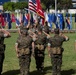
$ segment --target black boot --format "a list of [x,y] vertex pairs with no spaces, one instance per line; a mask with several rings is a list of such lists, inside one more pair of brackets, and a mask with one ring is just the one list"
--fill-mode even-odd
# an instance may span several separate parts
[[41,72],[45,72],[44,71],[43,69],[45,68],[41,67]]
[[41,69],[37,68],[37,72],[38,71]]
[[1,75],[1,72],[0,74]]

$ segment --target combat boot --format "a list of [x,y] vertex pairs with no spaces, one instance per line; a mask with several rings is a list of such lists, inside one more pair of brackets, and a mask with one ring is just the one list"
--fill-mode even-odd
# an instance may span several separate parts
[[40,69],[37,65],[36,68],[38,72]]
[[44,73],[43,68],[39,68],[42,70],[40,70],[43,74],[43,71]]
[[57,73],[57,75],[61,75],[61,73]]
[[52,73],[52,75],[57,75],[57,73]]
[[0,74],[1,75],[1,72]]

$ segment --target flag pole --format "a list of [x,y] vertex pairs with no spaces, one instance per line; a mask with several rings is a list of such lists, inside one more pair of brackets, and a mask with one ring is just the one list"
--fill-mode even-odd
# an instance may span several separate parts
[[58,29],[58,21],[57,10],[57,0],[55,0],[55,15],[57,20],[56,21],[56,25]]
[[[30,15],[30,10],[28,10],[28,14]],[[28,9],[29,7],[29,0],[28,2]],[[30,24],[30,19],[29,22]]]
[[57,0],[55,0],[55,16],[57,13]]

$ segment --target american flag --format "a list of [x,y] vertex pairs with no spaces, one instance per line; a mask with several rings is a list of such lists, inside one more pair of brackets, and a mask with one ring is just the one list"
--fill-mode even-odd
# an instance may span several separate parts
[[29,0],[29,10],[30,10],[36,13],[43,18],[44,18],[44,13],[42,9],[40,0]]
[[34,12],[36,12],[37,8],[37,4],[36,0],[29,0],[29,9]]

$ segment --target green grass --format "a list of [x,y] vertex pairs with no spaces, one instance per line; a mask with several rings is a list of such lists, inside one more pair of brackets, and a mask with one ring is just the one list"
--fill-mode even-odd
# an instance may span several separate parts
[[[19,68],[18,58],[16,56],[15,47],[15,43],[18,36],[18,34],[16,33],[11,33],[11,38],[7,39],[5,39],[6,49],[5,54],[5,58],[3,67],[3,71],[2,75],[20,75]],[[64,34],[68,36],[69,36],[70,40],[69,41],[64,43],[63,46],[65,50],[64,49],[63,58],[62,71],[62,75],[76,75],[76,51],[74,49],[74,42],[76,38],[76,33],[70,33],[72,34],[69,33]],[[45,65],[44,70],[45,72],[42,74],[40,74],[40,73],[36,71],[36,66],[35,68],[36,64],[35,66],[35,61],[33,57],[31,57],[30,73],[30,75],[52,75],[52,71],[51,58],[48,57],[48,54],[46,49],[45,56],[45,58],[44,67]]]

